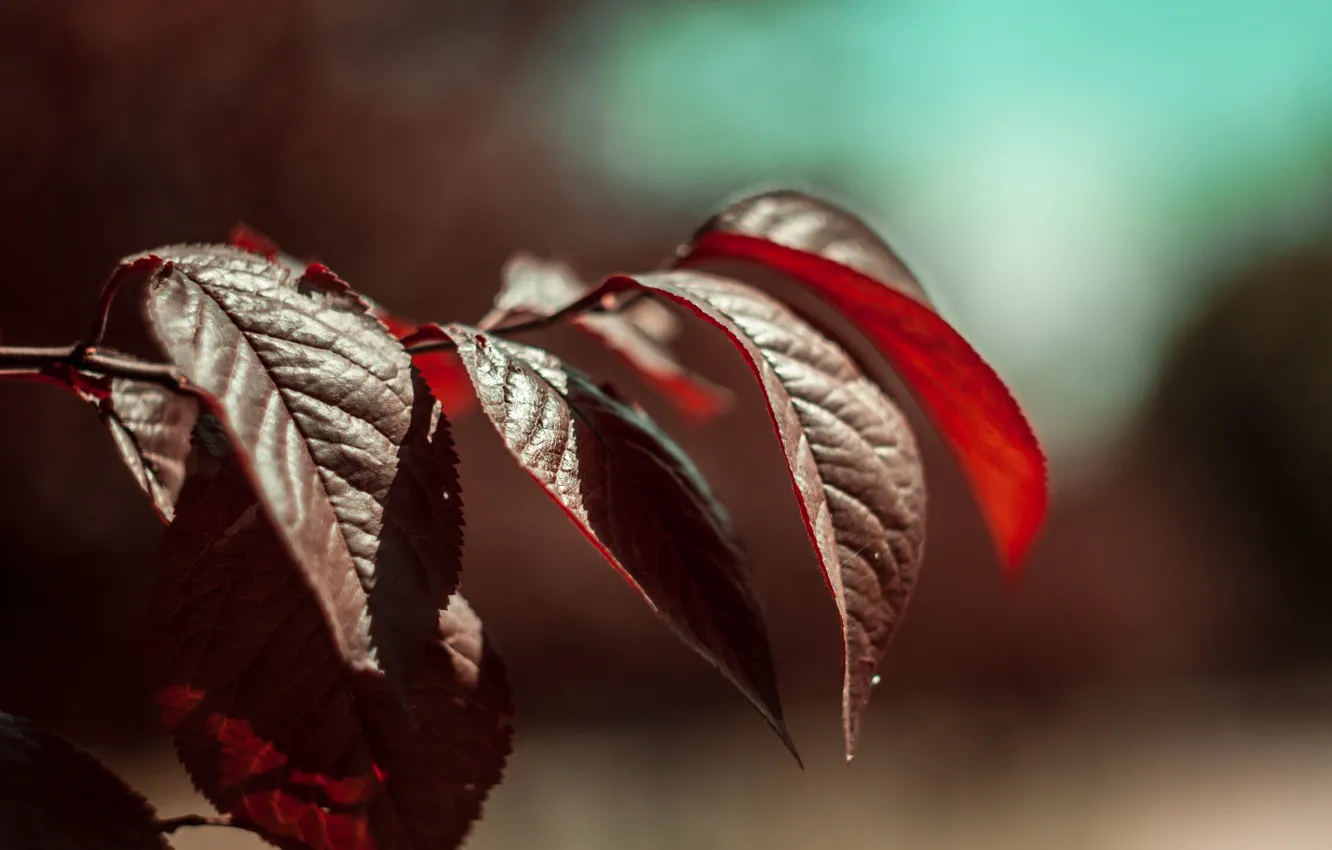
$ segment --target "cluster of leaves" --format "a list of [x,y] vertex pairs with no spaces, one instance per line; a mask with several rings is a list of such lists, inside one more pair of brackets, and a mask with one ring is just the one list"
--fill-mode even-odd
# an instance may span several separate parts
[[[894,366],[954,450],[972,484],[1007,565],[1019,564],[1042,519],[1047,496],[1043,456],[1017,405],[991,369],[935,311],[917,281],[883,241],[847,212],[795,192],[772,192],[741,199],[709,220],[662,270],[587,286],[565,266],[521,255],[508,262],[494,307],[478,324],[417,325],[391,316],[321,265],[296,262],[259,235],[240,228],[227,245],[174,245],[124,261],[109,281],[90,341],[65,349],[6,350],[0,374],[59,383],[95,406],[132,473],[167,525],[147,626],[162,718],[194,783],[232,821],[285,848],[445,848],[459,845],[502,771],[511,743],[511,701],[503,667],[459,588],[463,517],[453,440],[439,403],[467,385],[513,456],[665,623],[739,689],[795,754],[784,724],[773,660],[746,557],[724,510],[697,469],[641,408],[551,354],[509,339],[516,332],[568,321],[604,343],[689,416],[707,417],[725,408],[727,393],[683,367],[669,348],[679,305],[722,331],[749,364],[762,390],[804,520],[844,629],[843,715],[848,759],[875,674],[916,582],[924,540],[924,484],[914,439],[901,412],[843,345],[784,303],[749,285],[696,269],[711,260],[746,260],[793,276],[859,329]],[[68,787],[101,794],[93,815],[110,847],[138,850],[165,844],[146,804],[87,758],[16,719],[0,723],[0,754],[7,776],[16,762],[74,765]],[[141,287],[143,317],[168,362],[146,363],[101,347],[106,308],[129,283]]]

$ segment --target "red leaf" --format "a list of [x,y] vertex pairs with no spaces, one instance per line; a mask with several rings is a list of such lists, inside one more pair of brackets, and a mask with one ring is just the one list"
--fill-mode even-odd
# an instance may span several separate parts
[[[162,520],[168,524],[172,518],[175,500],[184,481],[193,428],[199,417],[199,400],[190,394],[147,382],[85,373],[67,366],[41,377],[70,391],[95,408],[111,436],[115,447],[140,488],[148,495]],[[137,358],[116,352],[115,357],[132,362]]]
[[30,721],[0,712],[0,847],[27,850],[169,850],[169,845],[159,830],[154,810],[145,799],[90,755]]
[[760,610],[750,585],[750,570],[725,513],[694,466],[643,412],[620,402],[550,354],[457,324],[443,330],[452,339],[477,391],[481,406],[517,460],[561,507],[604,556],[684,642],[716,666],[755,705],[795,755],[783,721],[772,658]]
[[608,280],[605,290],[630,289],[653,292],[682,304],[727,333],[744,356],[760,384],[789,469],[805,523],[842,621],[844,642],[843,725],[849,759],[858,735],[859,717],[869,697],[877,666],[887,649],[915,586],[924,544],[924,484],[915,441],[902,414],[872,381],[863,376],[847,353],[776,300],[748,286],[696,272],[677,271]]
[[278,262],[280,253],[278,245],[268,237],[243,223],[237,223],[231,230],[227,239],[227,244],[247,252],[256,254],[274,262]]
[[329,623],[341,658],[357,669],[386,669],[401,685],[415,647],[433,632],[438,610],[457,587],[461,518],[454,455],[446,423],[423,385],[414,379],[408,354],[377,320],[349,304],[343,293],[302,292],[285,269],[256,256],[221,246],[177,246],[156,252],[168,261],[155,275],[146,292],[145,311],[151,329],[172,361],[194,384],[217,401],[216,413],[258,495]]
[[344,667],[316,604],[240,470],[229,464],[214,476],[195,475],[187,482],[174,523],[165,531],[163,563],[150,607],[150,645],[161,676],[157,694],[164,721],[195,784],[221,810],[254,827],[279,846],[307,850],[444,850],[460,845],[487,794],[498,781],[511,746],[511,699],[501,664],[467,603],[455,595],[438,617],[411,686],[412,715],[382,672]]
[[[430,352],[415,356],[413,363],[422,374],[435,397],[448,415],[457,416],[468,412],[475,403],[475,396],[456,356],[451,352]],[[350,287],[321,263],[307,264],[289,255],[281,254],[275,242],[242,224],[234,226],[227,244],[257,254],[286,267],[307,286],[335,291],[350,291]],[[357,294],[356,298],[400,340],[417,330],[417,325],[391,315],[365,297]]]
[[[414,355],[413,363],[421,373],[433,394],[448,415],[456,417],[470,411],[477,401],[465,370],[455,352],[449,351],[436,351]],[[397,339],[401,340],[415,333],[420,326],[389,314],[381,310],[373,310],[376,316]]]
[[1048,499],[1045,457],[1028,423],[1003,382],[960,335],[934,310],[920,285],[889,247],[856,217],[829,204],[795,192],[777,191],[741,199],[712,218],[679,253],[679,264],[694,264],[710,259],[749,260],[790,275],[808,285],[866,333],[901,375],[952,447],[968,475],[1010,574],[1016,574],[1043,520]]
[[362,296],[326,266],[320,263],[309,263],[296,277],[296,287],[299,293],[320,298],[343,309],[355,312],[371,312],[375,305],[368,299]]
[[[731,398],[726,390],[687,370],[662,343],[675,333],[674,318],[658,304],[643,300],[614,313],[581,313],[571,318],[573,324],[600,341],[638,371],[648,383],[692,419],[700,421],[715,417],[729,406]],[[503,270],[502,285],[493,309],[478,323],[482,329],[490,329],[509,322],[551,316],[591,291],[566,264],[542,260],[525,253],[517,253],[509,259]]]

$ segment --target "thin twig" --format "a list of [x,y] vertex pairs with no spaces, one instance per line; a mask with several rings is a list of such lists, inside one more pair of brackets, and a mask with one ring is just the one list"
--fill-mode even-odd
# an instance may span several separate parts
[[[608,308],[603,302],[607,294],[599,289],[590,292],[552,314],[490,329],[486,332],[500,336],[505,336],[552,327],[575,315],[593,312],[605,312]],[[403,343],[408,353],[414,355],[432,352],[453,350],[457,346],[451,339],[439,337],[427,329],[426,333],[419,332],[403,339]]]
[[152,363],[125,356],[101,353],[85,343],[78,343],[71,346],[59,347],[0,347],[0,379],[12,378],[19,379],[51,374],[61,368],[70,368],[82,372],[154,383],[171,389],[185,391],[189,388],[184,376],[170,364]]

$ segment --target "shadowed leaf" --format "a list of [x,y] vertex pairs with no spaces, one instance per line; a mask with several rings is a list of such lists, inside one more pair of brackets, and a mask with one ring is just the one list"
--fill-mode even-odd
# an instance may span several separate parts
[[457,587],[461,520],[454,456],[445,420],[411,368],[410,356],[349,290],[320,279],[319,287],[302,287],[285,268],[251,254],[223,246],[175,246],[154,252],[166,261],[149,283],[144,304],[150,327],[170,359],[190,381],[216,400],[217,414],[259,498],[328,621],[340,656],[356,669],[385,669],[402,684],[415,646],[433,632],[438,610]]
[[[50,374],[45,379],[70,391],[95,408],[112,438],[113,444],[138,485],[149,497],[162,520],[168,523],[172,520],[175,500],[185,479],[187,461],[191,448],[191,435],[199,416],[199,399],[193,395],[148,382],[86,373],[67,367]],[[127,362],[137,362],[137,358],[115,352],[115,356]]]
[[[613,313],[581,313],[569,319],[573,324],[601,342],[639,372],[650,385],[691,418],[705,420],[723,412],[732,401],[728,392],[686,369],[663,344],[677,333],[675,318],[661,305],[644,299]],[[484,330],[512,322],[551,316],[591,291],[564,263],[544,261],[525,253],[517,253],[508,260],[502,274],[502,286],[493,308],[478,324]]]
[[803,282],[863,331],[889,360],[951,446],[969,478],[1010,574],[1016,574],[1043,520],[1048,500],[1045,459],[1031,428],[1003,382],[960,335],[934,310],[919,283],[888,245],[852,214],[827,203],[793,191],[775,191],[741,199],[710,219],[679,252],[678,263],[694,264],[711,259],[748,260],[787,274]]
[[199,403],[196,398],[152,384],[116,378],[110,381],[110,390],[98,403],[99,414],[109,431],[116,447],[138,484],[150,497],[161,519],[168,523],[173,519],[175,501],[184,482],[187,460],[191,447],[191,434],[199,415]]
[[0,847],[24,850],[165,850],[170,846],[161,834],[153,810],[146,800],[90,755],[30,721],[0,712]]
[[759,381],[790,472],[803,517],[844,626],[844,728],[848,758],[852,752],[878,664],[885,653],[916,583],[925,537],[925,497],[923,477],[915,442],[903,415],[873,382],[861,373],[846,352],[772,298],[748,286],[701,273],[677,271],[611,279],[606,290],[651,291],[682,304],[726,332],[739,349]]
[[157,696],[165,723],[196,786],[220,809],[264,834],[279,846],[304,850],[447,850],[461,843],[490,788],[498,782],[511,744],[511,699],[499,658],[484,640],[479,619],[457,594],[438,615],[410,688],[411,714],[383,673],[342,665],[324,619],[244,476],[233,464],[214,475],[194,475],[186,484],[174,523],[166,530],[162,565],[150,608],[148,633],[159,680]]
[[684,642],[714,664],[759,710],[795,754],[784,726],[769,643],[757,601],[750,586],[750,570],[725,513],[694,466],[642,411],[620,401],[550,354],[457,324],[443,330],[452,339],[477,391],[481,406],[517,460],[562,508],[604,556]]

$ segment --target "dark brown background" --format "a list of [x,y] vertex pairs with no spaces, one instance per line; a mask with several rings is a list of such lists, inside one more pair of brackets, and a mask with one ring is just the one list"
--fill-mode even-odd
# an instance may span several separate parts
[[[457,423],[468,511],[465,588],[508,660],[520,707],[518,751],[476,846],[625,847],[811,847],[833,836],[845,846],[967,846],[981,834],[1029,848],[1095,834],[1105,847],[1155,846],[1124,825],[1197,822],[1216,800],[1234,798],[1258,813],[1269,796],[1295,808],[1294,824],[1332,789],[1332,755],[1319,684],[1328,649],[1332,381],[1332,265],[1316,245],[1242,257],[1162,375],[1158,396],[1095,473],[1060,491],[1024,583],[1007,589],[959,472],[918,415],[931,493],[925,578],[885,669],[857,765],[838,766],[837,628],[755,392],[728,344],[691,325],[681,345],[690,363],[740,390],[735,414],[698,428],[647,402],[695,456],[733,510],[759,567],[787,697],[810,771],[799,774],[721,680],[666,633],[500,449],[488,425],[472,416]],[[103,277],[122,254],[173,241],[219,239],[241,219],[333,269],[377,300],[418,318],[471,319],[484,312],[504,256],[519,248],[571,258],[588,275],[653,266],[711,210],[664,211],[635,202],[564,157],[518,95],[537,49],[577,2],[354,4],[118,1],[0,3],[0,334],[11,345],[72,342],[87,322]],[[169,811],[193,809],[183,774],[164,753],[136,644],[160,529],[94,419],[76,401],[44,388],[9,383],[0,392],[0,708],[37,719],[105,754]],[[558,331],[542,338],[563,354],[639,390],[581,339]],[[111,332],[130,348],[143,345],[131,309],[118,309]],[[231,847],[232,835],[195,835],[181,847]],[[1217,786],[1200,799],[1182,792],[1194,775]],[[1281,749],[1295,728],[1308,746]],[[744,187],[718,183],[716,201]],[[452,60],[439,45],[469,45]],[[1332,835],[1314,815],[1309,834]]]

